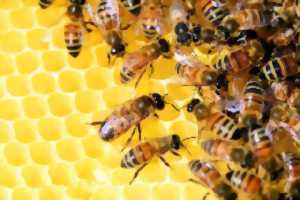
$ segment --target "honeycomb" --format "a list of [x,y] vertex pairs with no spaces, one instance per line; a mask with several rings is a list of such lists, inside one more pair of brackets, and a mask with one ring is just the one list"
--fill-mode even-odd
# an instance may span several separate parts
[[[27,200],[41,199],[46,200],[78,199],[105,200],[138,200],[142,198],[146,200],[164,200],[200,200],[208,190],[200,185],[196,185],[187,181],[191,176],[186,164],[188,160],[202,156],[202,152],[195,142],[191,142],[188,146],[192,156],[181,150],[182,157],[178,158],[167,154],[166,159],[170,162],[171,168],[165,167],[158,159],[154,159],[145,169],[132,185],[127,185],[136,170],[124,169],[120,168],[121,150],[127,138],[128,133],[110,144],[99,139],[96,128],[88,126],[87,122],[103,119],[110,111],[123,102],[138,95],[154,92],[167,93],[167,101],[179,103],[190,98],[196,92],[191,88],[167,84],[167,78],[175,76],[175,60],[160,59],[154,63],[155,72],[151,77],[145,76],[140,83],[139,87],[135,89],[133,84],[127,85],[122,85],[119,80],[119,71],[123,60],[119,59],[114,60],[113,65],[107,63],[106,55],[108,48],[97,31],[84,35],[84,44],[80,55],[76,58],[70,57],[65,49],[63,34],[63,27],[66,20],[64,13],[67,4],[67,0],[56,0],[54,5],[45,10],[39,9],[37,0],[0,0],[0,7],[0,159],[0,199]],[[147,138],[175,133],[184,137],[197,135],[197,128],[193,117],[183,111],[178,112],[169,106],[163,111],[159,112],[160,119],[150,118],[142,123],[143,137]],[[134,41],[131,28],[124,34],[125,40],[129,43],[128,52],[138,48],[143,43]],[[214,195],[210,195],[207,199],[214,200]],[[137,142],[135,138],[133,145]],[[204,59],[208,58],[203,54]]]

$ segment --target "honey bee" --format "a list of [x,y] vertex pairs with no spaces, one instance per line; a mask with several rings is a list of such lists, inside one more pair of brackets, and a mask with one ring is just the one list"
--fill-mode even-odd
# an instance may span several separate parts
[[225,114],[221,112],[217,112],[211,113],[208,107],[204,105],[201,101],[193,98],[187,106],[187,111],[189,112],[193,112],[198,121],[200,121],[205,120],[207,129],[215,133],[220,137],[223,139],[228,140],[237,140],[242,138],[247,137],[248,132],[246,128],[244,128],[238,127],[234,120]]
[[[113,111],[104,121],[96,121],[91,123],[91,125],[101,125],[99,131],[100,138],[106,141],[110,141],[117,138],[131,128],[131,127],[137,127],[139,134],[139,139],[141,139],[141,133],[140,122],[152,115],[156,116],[155,111],[164,109],[165,105],[165,100],[159,93],[153,93],[148,96],[144,95],[128,101],[126,102],[118,108]],[[126,144],[129,144],[137,129],[135,128],[132,133]]]
[[269,174],[272,181],[276,180],[281,176],[283,171],[283,167],[282,160],[277,158],[279,157],[273,155],[273,145],[271,136],[267,129],[259,126],[257,126],[251,130],[249,134],[250,142],[250,146],[255,156],[258,161],[266,170]]
[[251,127],[260,122],[262,118],[263,114],[265,94],[265,91],[262,84],[260,80],[255,78],[251,78],[246,84],[245,89],[244,87],[243,97],[241,103],[241,107],[239,121],[243,123],[249,127]]
[[139,75],[138,79],[136,82],[135,86],[137,86],[141,78],[146,71],[146,66],[156,59],[160,57],[162,55],[166,57],[169,57],[168,53],[170,52],[170,47],[168,42],[164,39],[158,39],[158,41],[147,45],[139,49],[138,50],[128,54],[125,58],[123,66],[122,66],[120,74],[122,83],[127,83]]
[[211,24],[215,26],[219,26],[224,18],[229,14],[229,10],[219,1],[217,0],[197,0],[196,5],[196,10],[200,11],[204,16]]
[[176,41],[180,44],[184,45],[188,45],[191,43],[192,37],[190,32],[190,25],[188,19],[189,19],[189,15],[187,10],[182,1],[183,0],[174,0],[171,5],[170,8],[170,21],[172,22],[173,28],[175,32],[176,36]]
[[91,5],[86,5],[86,8],[93,21],[99,29],[105,40],[107,44],[109,44],[111,47],[110,53],[107,54],[108,60],[110,63],[110,56],[112,55],[117,57],[121,57],[124,55],[125,51],[125,45],[126,45],[122,39],[121,33],[120,30],[120,16],[118,4],[117,0],[101,0],[97,6],[95,14]]
[[298,68],[298,64],[296,58],[291,54],[283,56],[279,57],[276,57],[267,62],[261,69],[259,75],[259,77],[263,80],[267,80],[270,82],[276,82],[287,79],[287,78],[297,74],[299,72]]
[[55,0],[39,0],[39,4],[42,9],[45,9],[49,7],[54,1]]
[[67,50],[71,56],[76,57],[79,55],[82,45],[82,39],[83,33],[82,28],[83,26],[88,33],[92,30],[86,26],[93,23],[91,22],[84,21],[83,10],[83,5],[85,4],[85,0],[70,0],[71,4],[68,6],[67,10],[67,14],[71,22],[66,24],[64,27],[64,38]]
[[216,63],[211,66],[216,70],[219,71],[238,73],[246,70],[251,68],[252,67],[254,62],[258,60],[264,56],[264,50],[262,46],[259,42],[255,40],[255,43],[254,41],[250,42],[251,44],[245,46],[231,51],[223,57],[217,59]]
[[142,28],[145,38],[149,39],[149,40],[162,35],[163,34],[165,25],[164,18],[163,6],[162,5],[161,0],[148,0],[146,4],[143,6],[142,11],[139,16],[139,21],[141,29]]
[[270,123],[272,123],[273,128],[281,128],[285,129],[290,136],[296,144],[300,145],[300,119],[299,115],[291,112],[288,111],[290,110],[283,105],[279,105],[274,107],[273,107],[271,111],[271,119]]
[[271,26],[274,22],[275,14],[268,9],[267,10],[257,9],[242,9],[244,10],[237,11],[229,15],[224,18],[221,24],[231,33],[233,33],[237,31],[250,30],[257,30],[255,29]]
[[300,199],[300,173],[299,169],[300,167],[300,155],[296,153],[287,152],[283,152],[282,155],[285,164],[286,172],[287,170],[288,183],[286,188],[287,192],[290,197],[289,200],[295,200]]
[[262,184],[263,184],[260,178],[246,171],[238,170],[230,170],[230,171],[226,173],[226,177],[229,182],[230,182],[232,186],[238,189],[243,192],[252,196],[256,195],[262,192]]
[[214,166],[214,165],[209,162],[202,161],[198,160],[193,160],[189,162],[189,167],[194,176],[198,179],[197,180],[191,179],[190,180],[194,182],[205,186],[206,187],[210,188],[217,196],[225,200],[233,200],[237,199],[237,195],[236,193],[231,186],[227,184],[225,180],[220,173]]
[[219,160],[225,160],[233,162],[239,164],[241,167],[246,168],[251,168],[255,165],[256,160],[252,152],[243,146],[235,144],[231,142],[225,140],[219,139],[210,139],[202,142],[201,145],[203,150],[210,155],[217,158]]
[[144,0],[121,0],[121,1],[123,5],[129,12],[135,16],[139,16],[141,12],[143,4],[144,4]]
[[177,75],[185,82],[185,84],[191,85],[196,87],[200,90],[203,86],[214,86],[216,94],[220,94],[223,90],[227,90],[228,83],[227,78],[225,73],[221,73],[219,74],[216,72],[212,70],[206,65],[199,61],[199,60],[196,56],[192,56],[179,50],[176,50],[175,55],[175,60],[177,61],[176,68]]
[[133,148],[128,151],[124,156],[121,162],[121,167],[124,168],[133,168],[139,166],[130,182],[130,184],[135,180],[142,169],[148,165],[154,156],[158,156],[163,163],[168,167],[170,167],[170,165],[163,157],[164,153],[170,152],[174,155],[176,156],[180,156],[177,151],[182,147],[186,149],[186,148],[182,142],[186,140],[191,138],[186,138],[182,140],[181,139],[179,135],[175,134],[172,135],[168,135],[168,136],[150,139],[144,142],[142,142],[137,145]]

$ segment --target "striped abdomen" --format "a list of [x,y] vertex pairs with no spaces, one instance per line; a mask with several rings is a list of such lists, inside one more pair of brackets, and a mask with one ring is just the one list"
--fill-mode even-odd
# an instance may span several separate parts
[[272,141],[265,128],[257,128],[251,131],[250,132],[250,145],[256,157],[262,162],[269,160],[271,158],[273,151]]
[[243,93],[243,97],[241,109],[240,114],[240,120],[242,121],[248,116],[254,117],[254,119],[258,122],[262,117],[263,108],[264,104],[264,89],[262,83],[258,80],[252,79],[247,82],[247,83]]
[[140,14],[142,8],[143,0],[121,0],[122,3],[127,10],[134,15],[137,16]]
[[232,119],[226,115],[220,112],[217,112],[210,115],[207,120],[207,126],[209,130],[213,131],[219,136],[224,139],[231,140],[239,139],[242,136],[238,135],[238,130],[239,130],[236,124],[233,119]]
[[202,143],[202,147],[205,152],[212,156],[214,156],[220,159],[228,160],[232,160],[230,158],[231,150],[232,152],[232,147],[231,143],[225,140],[219,139],[209,139],[211,140],[206,140]]
[[240,49],[240,50],[235,51],[228,54],[224,56],[224,57],[217,60],[216,64],[213,65],[213,68],[217,70],[238,73],[250,67],[250,59],[247,52]]
[[142,29],[144,33],[144,35],[147,39],[151,39],[154,38],[154,37],[162,34],[163,27],[162,19],[163,21],[163,12],[161,8],[161,5],[159,4],[150,3],[150,4],[146,6],[145,5],[143,9],[140,17],[141,21]]
[[213,24],[213,25],[218,26],[221,22],[229,13],[229,11],[223,6],[218,2],[213,0],[198,0],[198,5],[203,14],[205,18]]
[[121,167],[126,168],[132,168],[150,161],[156,153],[157,151],[154,145],[150,142],[145,142],[140,144],[139,144],[135,147],[125,154],[121,162]]
[[241,171],[239,170],[237,171],[231,171],[226,174],[226,176],[229,182],[235,187],[246,193],[253,194],[259,193],[261,190],[262,185],[261,179],[256,176],[245,171]]
[[52,4],[54,0],[39,0],[39,4],[42,9],[44,9],[48,7]]
[[76,57],[79,55],[82,46],[81,41],[82,43],[82,33],[81,26],[76,24],[69,24],[65,25],[64,35],[66,47],[68,51],[71,56]]
[[298,69],[297,68],[298,66],[293,56],[283,56],[285,57],[281,57],[275,58],[271,60],[265,65],[263,67],[261,70],[260,77],[266,79],[271,82],[275,81],[277,82],[283,80],[284,80],[288,77],[294,75],[298,73]]

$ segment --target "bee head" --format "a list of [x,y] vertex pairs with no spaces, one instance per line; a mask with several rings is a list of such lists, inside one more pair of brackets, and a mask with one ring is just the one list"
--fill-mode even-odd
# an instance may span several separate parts
[[203,71],[201,80],[204,86],[205,85],[212,85],[212,84],[216,83],[218,77],[216,72],[208,70],[204,70],[206,71]]
[[76,4],[71,4],[73,5],[68,6],[67,11],[68,17],[69,15],[72,21],[76,21],[83,16],[82,9],[80,5]]
[[191,36],[189,33],[183,33],[181,34],[177,34],[177,35],[176,39],[179,44],[186,45],[188,46],[191,42],[192,37]]
[[183,22],[179,22],[175,27],[175,33],[178,35],[186,33],[189,31],[189,28],[187,24]]
[[163,96],[159,95],[161,94],[155,93],[153,93],[150,95],[153,102],[154,107],[158,109],[159,110],[165,109],[164,108],[165,106],[165,102]]
[[201,27],[199,26],[194,26],[191,31],[193,42],[197,42],[201,40]]
[[160,51],[163,53],[168,53],[170,51],[170,47],[169,43],[164,39],[162,38],[158,40],[158,43],[160,47]]
[[111,50],[111,54],[119,57],[123,56],[125,52],[125,45],[120,42],[121,43],[118,43],[112,46]]
[[86,3],[86,1],[84,0],[70,0],[71,3],[74,4],[82,5]]
[[238,30],[239,26],[239,24],[236,20],[232,19],[230,19],[226,21],[225,24],[225,29],[229,31],[231,33],[233,33]]
[[181,140],[179,135],[175,134],[172,135],[171,143],[171,147],[176,150],[180,149],[181,145]]
[[187,105],[187,112],[193,112],[196,105],[200,104],[200,100],[195,98],[191,99],[191,100]]

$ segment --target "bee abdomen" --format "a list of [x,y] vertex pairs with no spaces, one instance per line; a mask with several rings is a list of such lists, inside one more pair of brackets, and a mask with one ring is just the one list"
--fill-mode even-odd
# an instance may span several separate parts
[[65,31],[64,36],[65,34],[65,40],[66,46],[70,55],[74,57],[77,57],[79,54],[82,46],[81,44],[82,34],[81,29],[79,25],[71,24],[69,24],[65,26]]
[[142,0],[121,0],[124,6],[125,7],[127,8],[129,12],[136,16],[138,16],[140,14],[142,6]]
[[42,9],[44,9],[50,6],[54,0],[39,0],[39,4]]
[[121,167],[124,168],[132,168],[140,164],[137,159],[136,157],[135,150],[136,149],[131,149],[128,153],[127,152],[121,162]]

